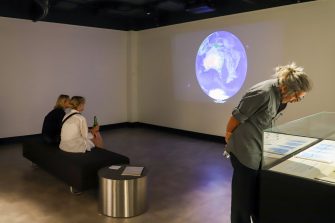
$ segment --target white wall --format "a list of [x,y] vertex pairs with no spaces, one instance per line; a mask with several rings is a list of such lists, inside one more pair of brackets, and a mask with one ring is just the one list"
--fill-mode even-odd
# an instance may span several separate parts
[[103,29],[40,22],[34,23],[30,21],[0,17],[0,99],[1,103],[0,112],[0,138],[36,134],[40,133],[43,119],[46,113],[51,110],[59,94],[80,95],[87,99],[85,114],[89,123],[93,122],[93,116],[97,115],[101,125],[123,122],[127,121],[127,66],[128,62],[127,53],[127,32]]
[[128,121],[131,122],[137,122],[138,120],[138,33],[134,31],[130,31],[129,33],[128,31],[128,61],[127,67],[128,73],[127,79],[128,81],[127,89],[128,95],[127,99],[128,111]]
[[[243,94],[250,86],[271,76],[275,66],[293,61],[304,67],[314,81],[314,89],[301,103],[289,105],[279,122],[284,122],[321,111],[335,111],[333,100],[335,94],[333,73],[335,69],[335,29],[333,23],[335,19],[335,0],[320,0],[318,1],[227,16],[136,32],[128,32],[41,22],[34,23],[30,21],[0,17],[0,99],[2,103],[0,110],[0,138],[40,133],[43,117],[53,106],[57,96],[62,93],[73,95],[81,95],[87,98],[87,107],[84,113],[90,124],[93,115],[97,115],[102,125],[131,121],[136,121],[215,135],[223,135],[227,119]],[[202,92],[197,82],[194,69],[194,60],[199,46],[206,36],[217,30],[230,31],[239,37],[247,49],[248,63],[248,72],[246,80],[241,91],[224,104],[215,104]]]
[[[335,19],[335,0],[320,0],[313,2],[305,3],[233,15],[142,31],[138,32],[138,113],[139,121],[159,125],[215,135],[223,135],[225,131],[225,126],[233,108],[237,105],[244,92],[255,83],[270,78],[274,67],[294,61],[299,65],[305,67],[305,71],[309,74],[314,84],[314,89],[307,96],[302,103],[290,104],[278,122],[280,123],[292,120],[321,111],[335,111],[334,97],[335,93],[334,83],[335,57],[335,27],[333,23]],[[246,48],[248,59],[248,70],[246,80],[240,92],[224,104],[215,104],[201,91],[196,79],[194,67],[195,56],[202,41],[211,33],[219,30],[223,30],[231,32],[238,36]]]

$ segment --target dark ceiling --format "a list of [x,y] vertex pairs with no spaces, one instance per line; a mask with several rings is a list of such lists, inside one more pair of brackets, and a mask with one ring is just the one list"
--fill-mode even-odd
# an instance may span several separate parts
[[34,21],[44,21],[77,25],[106,28],[120,30],[140,30],[198,20],[208,18],[233,14],[286,5],[308,2],[313,0],[0,0],[0,16],[27,19]]

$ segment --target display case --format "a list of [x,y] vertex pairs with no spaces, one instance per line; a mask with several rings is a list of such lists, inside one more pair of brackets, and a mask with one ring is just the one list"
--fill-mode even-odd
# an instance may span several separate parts
[[261,223],[296,223],[335,222],[335,112],[322,112],[265,130],[263,137],[263,162],[260,180],[260,190],[259,194],[260,210],[259,214]]
[[263,132],[263,161],[262,165],[263,169],[268,169],[274,166],[292,156],[331,136],[331,135],[335,134],[335,112],[322,112],[309,116],[267,129]]

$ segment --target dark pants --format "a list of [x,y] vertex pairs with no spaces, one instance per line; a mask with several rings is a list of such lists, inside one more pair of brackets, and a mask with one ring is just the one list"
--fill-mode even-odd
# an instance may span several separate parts
[[257,214],[258,212],[258,191],[259,189],[258,184],[259,174],[259,170],[254,170],[247,167],[240,163],[236,157],[232,153],[230,157],[234,172],[233,170],[232,187],[231,214],[231,223],[251,223],[250,217],[251,215],[254,223],[258,223],[258,218]]

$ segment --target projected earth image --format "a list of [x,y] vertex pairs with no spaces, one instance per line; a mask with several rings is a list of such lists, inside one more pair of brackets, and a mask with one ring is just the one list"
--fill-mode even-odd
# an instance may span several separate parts
[[236,36],[229,32],[223,31],[219,31],[211,34],[203,41],[198,50],[195,64],[197,80],[204,93],[205,93],[217,103],[223,103],[238,92],[243,84],[246,76],[247,68],[247,56],[243,45],[239,39]]

